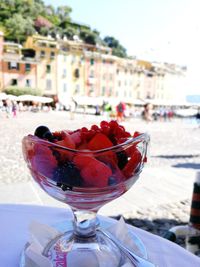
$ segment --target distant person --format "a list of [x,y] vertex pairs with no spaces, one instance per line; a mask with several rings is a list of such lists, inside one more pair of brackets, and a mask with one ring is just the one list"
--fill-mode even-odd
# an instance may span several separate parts
[[196,115],[196,119],[198,127],[200,127],[200,109],[198,109],[198,111]]
[[75,102],[74,98],[71,98],[71,101],[69,107],[70,105],[70,119],[73,120],[74,119],[74,115],[77,107],[78,105],[76,101]]
[[17,115],[17,103],[18,102],[14,101],[12,103],[12,111],[13,117],[16,117]]
[[100,108],[98,104],[95,106],[95,115],[98,115],[96,116],[101,115]]
[[126,107],[125,103],[121,102],[116,106],[117,117],[117,121],[121,122],[122,121],[123,121],[125,117],[125,113]]
[[12,113],[12,104],[10,100],[8,98],[7,100],[6,98],[5,103],[6,117],[9,118],[10,118],[10,116]]
[[153,121],[152,120],[152,114],[151,113],[152,109],[152,105],[149,103],[148,103],[144,105],[144,108],[142,114],[143,119],[147,122]]

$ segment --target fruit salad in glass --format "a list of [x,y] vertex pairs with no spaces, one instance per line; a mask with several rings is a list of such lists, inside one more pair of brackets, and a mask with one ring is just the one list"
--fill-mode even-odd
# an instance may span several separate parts
[[[118,266],[122,259],[121,253],[116,249],[114,245],[107,241],[96,231],[98,224],[96,218],[96,213],[102,206],[125,193],[135,182],[138,178],[147,159],[146,155],[149,137],[146,133],[141,133],[137,131],[131,134],[124,127],[113,120],[114,121],[103,121],[98,125],[92,125],[89,129],[85,127],[75,130],[66,130],[51,132],[49,128],[45,126],[40,126],[35,130],[34,135],[29,135],[24,137],[22,143],[24,158],[33,178],[40,186],[45,191],[51,196],[69,205],[73,211],[74,217],[74,227],[73,231],[67,232],[47,249],[44,254],[48,257],[53,255],[58,248],[63,255],[68,254],[68,258],[76,252],[80,254],[80,251],[95,252],[102,255],[102,261],[108,256],[114,253],[118,262],[110,262],[111,266]],[[76,266],[70,264],[70,260],[66,260],[68,266]],[[80,262],[75,262],[77,266],[82,266]],[[73,243],[69,250],[69,242]],[[97,260],[101,259],[100,255]]]

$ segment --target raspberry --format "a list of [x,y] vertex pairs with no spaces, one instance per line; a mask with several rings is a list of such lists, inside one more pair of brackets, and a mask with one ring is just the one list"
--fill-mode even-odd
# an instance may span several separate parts
[[118,127],[118,125],[117,121],[113,120],[112,119],[109,123],[110,128],[113,129]]
[[134,138],[140,136],[142,134],[140,132],[136,131],[135,131],[133,136]]
[[100,126],[101,128],[105,127],[109,127],[109,123],[106,121],[101,121]]
[[92,125],[91,128],[91,130],[94,130],[95,132],[99,130],[100,130],[98,126],[96,125]]
[[109,136],[110,132],[110,126],[108,125],[103,125],[101,128],[101,133],[106,134],[104,135]]

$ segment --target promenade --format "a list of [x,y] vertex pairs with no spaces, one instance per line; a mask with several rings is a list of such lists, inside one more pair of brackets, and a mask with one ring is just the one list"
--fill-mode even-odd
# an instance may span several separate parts
[[[137,225],[137,220],[146,220],[147,224],[147,229],[152,226],[152,222],[159,223],[159,220],[168,220],[167,228],[171,219],[175,223],[187,222],[189,218],[190,204],[196,171],[200,171],[200,129],[195,125],[178,118],[169,122],[153,122],[148,124],[138,119],[133,118],[121,123],[130,131],[146,131],[150,134],[151,140],[148,162],[143,171],[140,178],[137,182],[126,194],[106,205],[100,210],[99,214],[110,216],[118,216],[123,215],[130,223],[133,218]],[[66,206],[50,197],[39,188],[32,179],[24,161],[21,149],[21,141],[23,136],[33,132],[38,125],[47,125],[51,130],[74,129],[84,126],[90,126],[99,122],[104,118],[100,116],[76,114],[74,119],[70,121],[70,114],[67,112],[56,112],[52,111],[47,113],[43,112],[39,113],[23,112],[18,114],[17,118],[7,118],[0,112],[0,161],[1,165],[0,178],[0,203],[10,203],[31,204],[48,205],[62,207]]]

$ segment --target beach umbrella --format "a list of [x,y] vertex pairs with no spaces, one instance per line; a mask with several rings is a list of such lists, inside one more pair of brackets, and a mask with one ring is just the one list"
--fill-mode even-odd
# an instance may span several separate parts
[[32,101],[43,103],[49,103],[53,102],[53,98],[49,97],[39,96],[34,96],[34,100]]
[[53,102],[53,99],[49,97],[38,96],[30,95],[21,95],[19,96],[18,97],[18,101],[32,101],[42,103],[49,103]]
[[26,101],[34,101],[34,96],[32,95],[21,95],[19,96],[18,97],[18,101],[23,101],[21,102]]
[[5,93],[0,93],[0,100],[6,100],[7,98],[7,94]]

